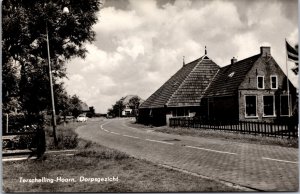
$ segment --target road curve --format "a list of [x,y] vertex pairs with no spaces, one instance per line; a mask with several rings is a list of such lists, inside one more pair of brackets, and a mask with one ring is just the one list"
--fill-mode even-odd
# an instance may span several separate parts
[[106,119],[99,121],[90,121],[84,126],[77,128],[76,131],[81,138],[93,141],[102,145],[125,152],[135,157],[145,159],[152,162],[170,166],[208,177],[217,180],[229,182],[247,188],[264,191],[297,191],[299,186],[298,165],[298,149],[275,146],[233,142],[216,139],[184,136],[154,132],[150,130],[127,126],[128,119]]

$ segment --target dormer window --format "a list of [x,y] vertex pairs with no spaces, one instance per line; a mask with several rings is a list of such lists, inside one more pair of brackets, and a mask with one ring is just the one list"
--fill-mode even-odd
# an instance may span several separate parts
[[271,82],[271,89],[278,89],[278,83],[277,76],[276,75],[272,75],[270,78]]
[[230,76],[230,78],[234,76],[235,72],[231,72],[228,76],[229,78]]
[[257,76],[257,88],[260,89],[264,89],[264,76]]

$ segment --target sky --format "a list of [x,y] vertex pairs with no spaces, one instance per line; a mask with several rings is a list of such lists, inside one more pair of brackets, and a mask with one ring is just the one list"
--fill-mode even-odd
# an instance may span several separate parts
[[[182,67],[184,55],[186,64],[204,55],[206,45],[208,56],[221,67],[229,64],[232,56],[240,60],[260,53],[260,46],[270,46],[272,55],[285,73],[286,71],[285,37],[294,46],[298,41],[298,5],[297,0],[195,0],[105,0],[98,14],[98,21],[93,28],[96,33],[96,40],[91,44],[85,44],[88,51],[86,59],[76,58],[68,62],[67,67],[68,78],[65,82],[66,88],[70,95],[76,94],[90,106],[94,106],[97,113],[105,113],[117,100],[127,95],[137,95],[145,100],[153,93],[177,71]],[[297,77],[289,70],[289,78],[297,85]],[[288,63],[288,67],[294,67],[294,63]]]

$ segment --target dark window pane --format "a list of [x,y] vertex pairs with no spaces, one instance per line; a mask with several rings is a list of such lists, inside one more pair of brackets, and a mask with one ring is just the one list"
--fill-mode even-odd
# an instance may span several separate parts
[[265,96],[263,97],[264,111],[264,115],[269,116],[274,115],[274,100],[273,96]]
[[256,116],[256,96],[247,96],[245,97],[246,103],[246,116]]
[[271,77],[271,87],[272,89],[276,89],[277,87],[277,77]]
[[263,81],[263,77],[257,77],[257,83],[258,81],[257,86],[260,90],[261,89],[264,88]]
[[289,110],[288,101],[288,97],[287,95],[283,95],[282,97],[281,95],[281,99],[280,103],[281,103],[280,105],[281,115],[289,115]]

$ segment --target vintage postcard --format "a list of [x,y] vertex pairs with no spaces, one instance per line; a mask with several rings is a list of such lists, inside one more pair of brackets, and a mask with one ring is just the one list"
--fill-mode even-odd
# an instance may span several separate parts
[[298,73],[298,0],[87,0],[1,0],[2,24],[2,191],[7,193],[16,192],[78,192],[83,193],[172,192],[299,192],[298,107],[299,90]]

